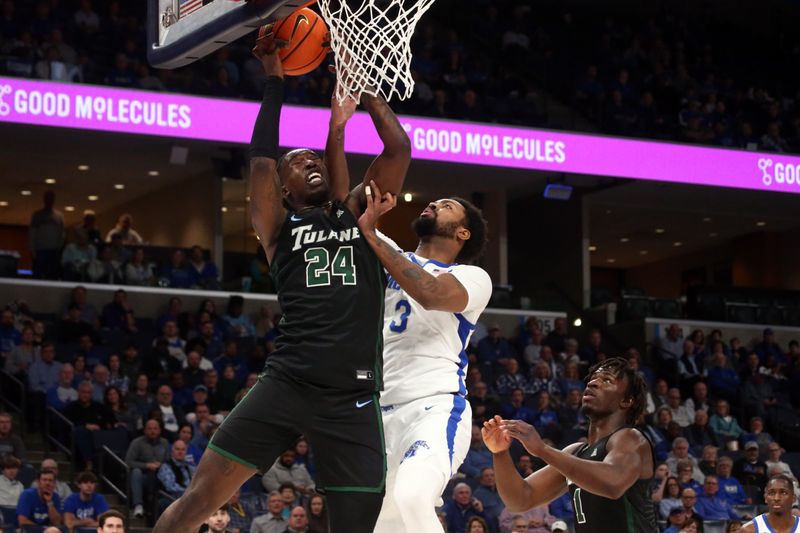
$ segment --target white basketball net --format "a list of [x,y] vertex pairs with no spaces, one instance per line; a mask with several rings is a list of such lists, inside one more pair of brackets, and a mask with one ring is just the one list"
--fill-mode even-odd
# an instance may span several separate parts
[[418,21],[435,0],[318,0],[318,4],[331,35],[331,47],[334,53],[338,80],[336,96],[340,104],[350,95],[358,101],[363,93],[383,97],[388,101],[395,95],[402,100],[410,97],[413,93],[414,83],[410,69],[411,58],[410,41]]

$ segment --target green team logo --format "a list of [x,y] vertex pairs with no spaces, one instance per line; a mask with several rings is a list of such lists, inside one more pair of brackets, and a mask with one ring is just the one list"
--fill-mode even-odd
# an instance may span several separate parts
[[342,285],[356,285],[357,278],[355,265],[353,259],[353,246],[341,246],[336,252],[331,261],[329,252],[326,248],[318,247],[309,248],[305,251],[304,258],[306,262],[306,287],[330,286],[332,277],[339,277]]

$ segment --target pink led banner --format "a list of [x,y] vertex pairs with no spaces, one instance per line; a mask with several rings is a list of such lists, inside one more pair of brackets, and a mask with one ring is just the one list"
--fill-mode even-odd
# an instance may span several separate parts
[[[400,117],[412,140],[414,158],[446,162],[596,175],[737,188],[800,193],[800,157],[587,135],[408,117]],[[0,78],[0,122],[71,128],[247,144],[258,107],[256,103],[172,94],[6,78]],[[282,117],[281,142],[283,146],[322,149],[325,143],[329,113],[326,109],[285,106]],[[382,147],[367,114],[358,112],[348,125],[346,149],[352,153],[377,154]]]

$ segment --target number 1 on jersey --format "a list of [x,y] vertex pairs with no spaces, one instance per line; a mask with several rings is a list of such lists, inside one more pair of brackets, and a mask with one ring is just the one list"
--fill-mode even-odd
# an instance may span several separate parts
[[576,488],[573,495],[573,502],[576,519],[577,523],[586,523],[586,518],[584,514],[582,509],[581,494],[581,488]]

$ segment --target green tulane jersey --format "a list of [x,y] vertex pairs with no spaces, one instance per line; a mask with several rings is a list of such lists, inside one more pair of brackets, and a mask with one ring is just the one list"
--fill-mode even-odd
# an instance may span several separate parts
[[270,270],[276,286],[283,315],[279,327],[281,334],[276,340],[276,347],[266,361],[266,372],[281,374],[294,381],[343,390],[376,391],[382,389],[382,337],[385,276],[383,268],[370,246],[361,235],[355,217],[343,203],[334,200],[329,209],[321,207],[300,214],[290,213],[283,224]]

